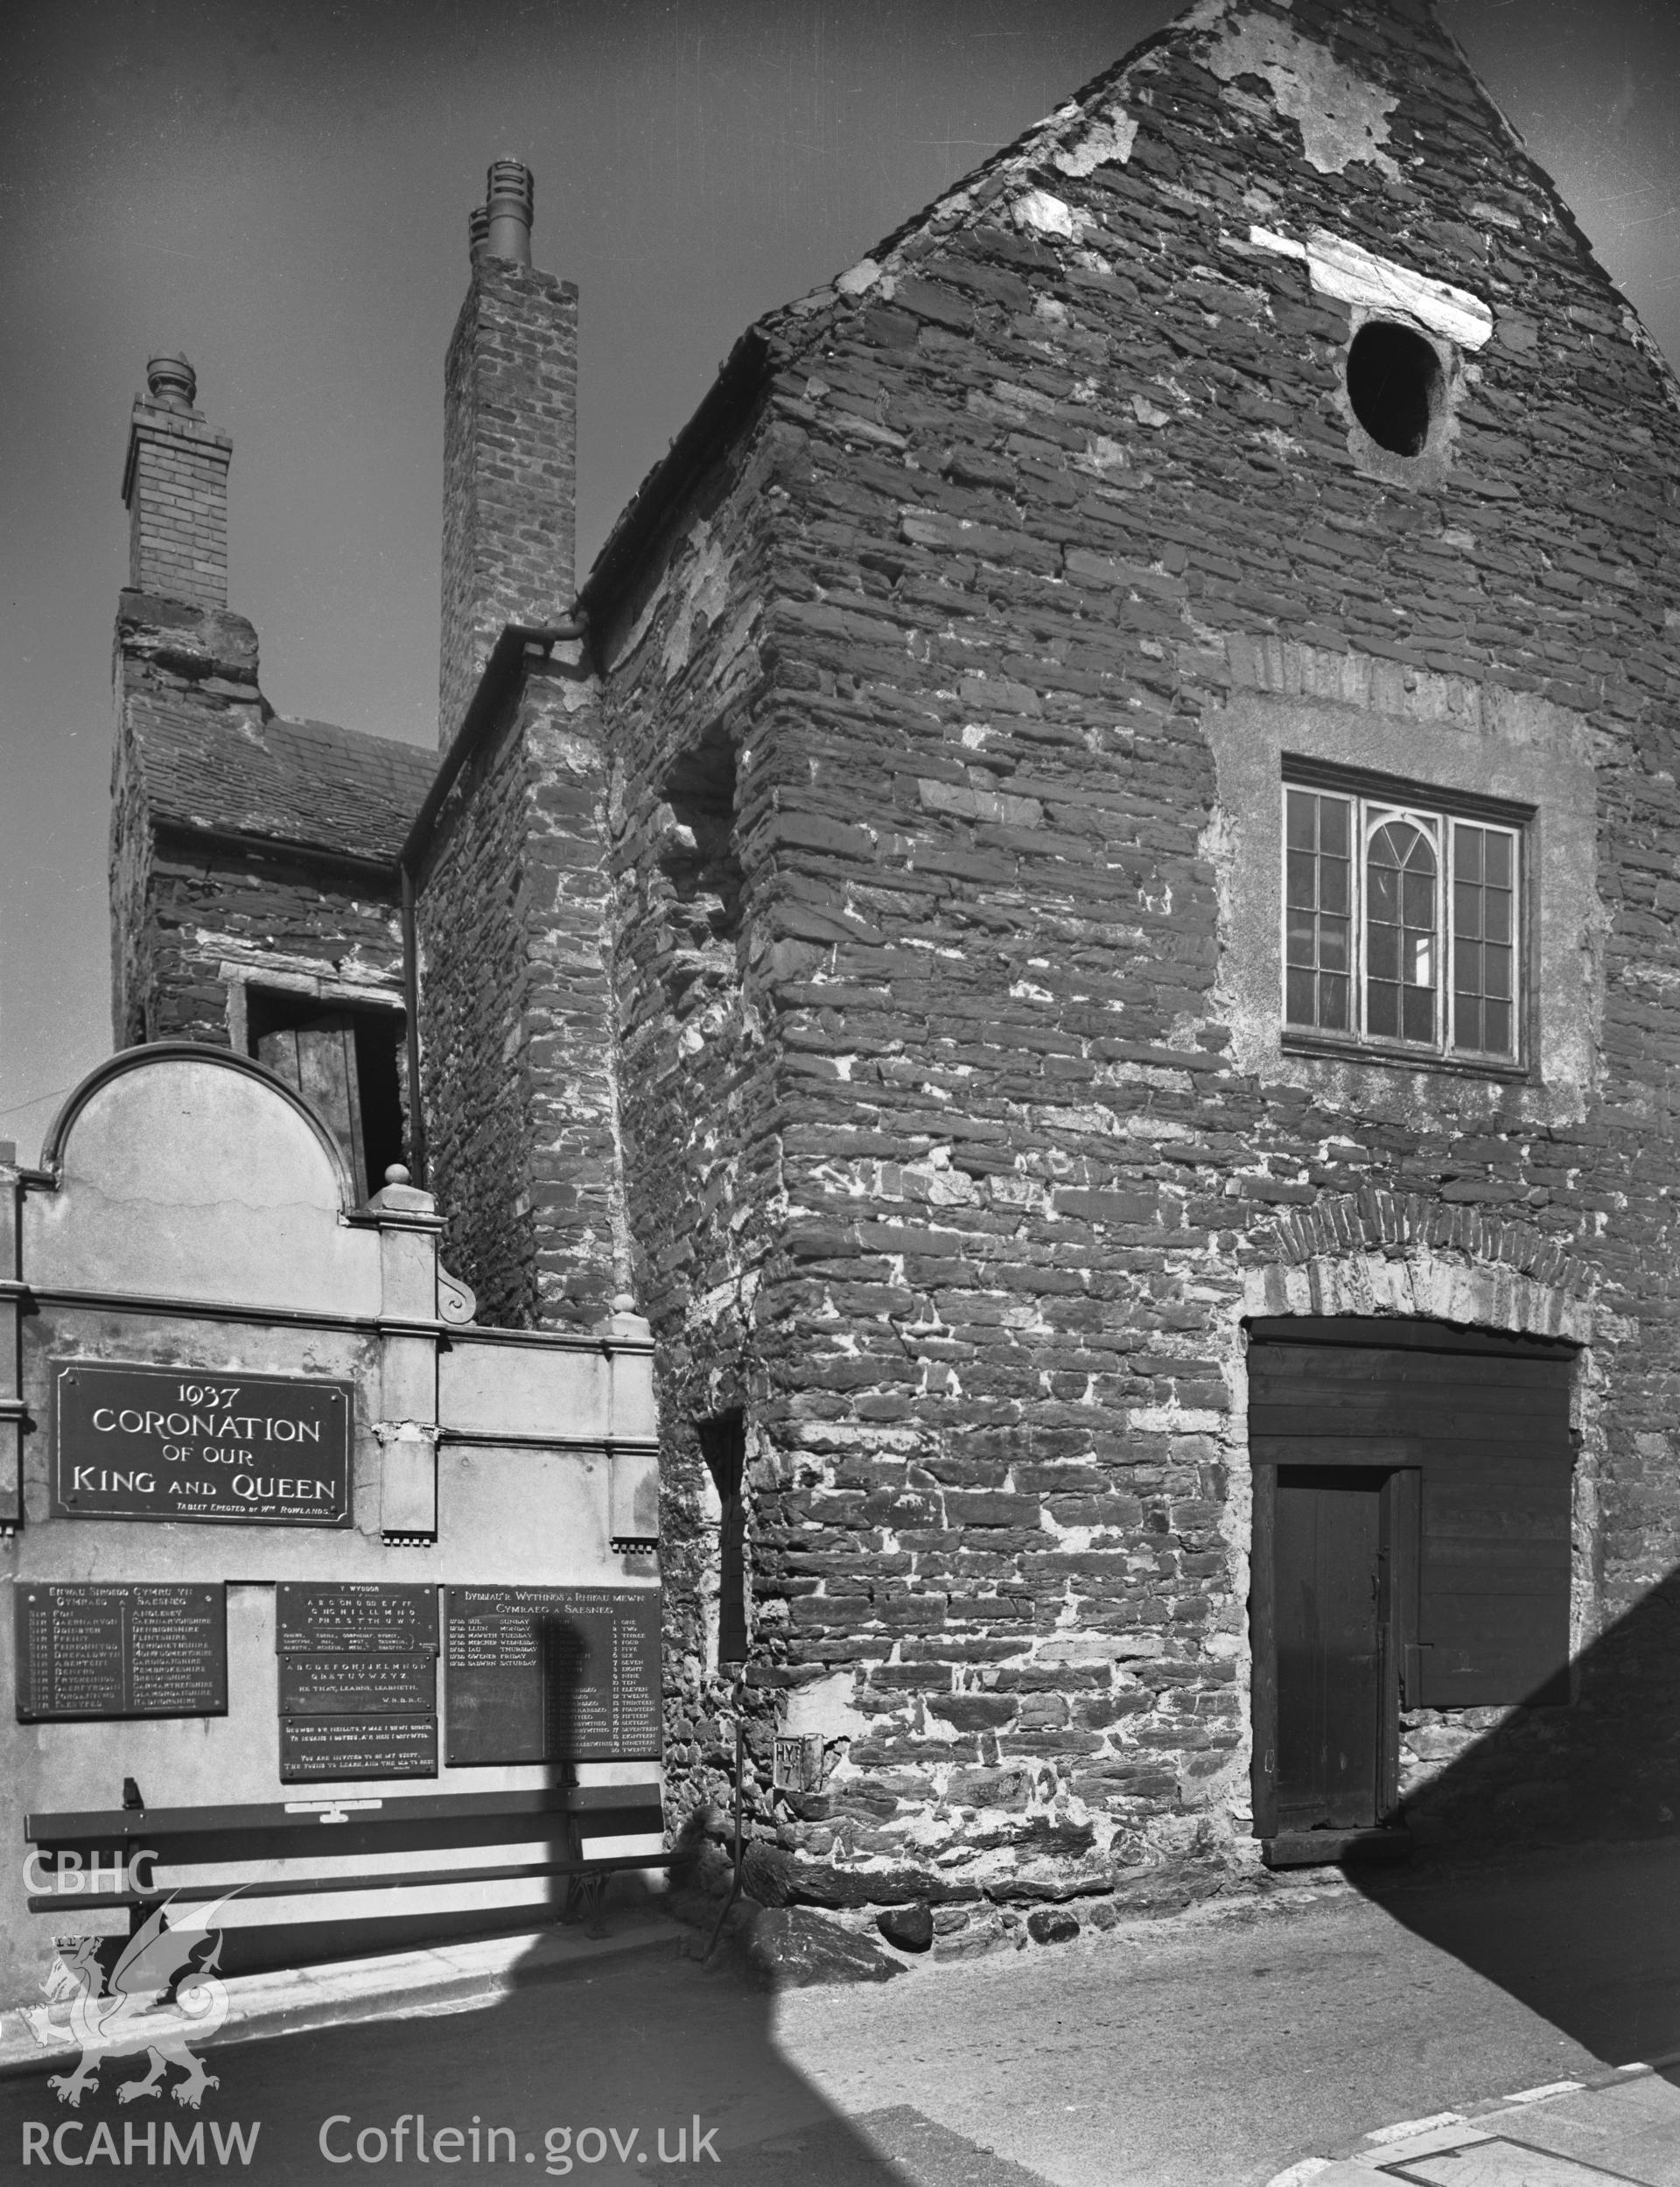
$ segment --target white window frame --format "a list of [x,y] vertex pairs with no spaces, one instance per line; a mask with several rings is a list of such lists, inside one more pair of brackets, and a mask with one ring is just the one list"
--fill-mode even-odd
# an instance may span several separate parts
[[[1281,1027],[1285,1045],[1417,1062],[1427,1061],[1508,1075],[1527,1075],[1529,1049],[1530,941],[1526,908],[1531,815],[1445,796],[1438,799],[1410,786],[1338,778],[1334,771],[1315,768],[1284,773],[1280,811],[1279,924]],[[1288,880],[1290,794],[1339,799],[1349,808],[1349,1026],[1328,1029],[1291,1020],[1288,1014],[1290,890]],[[1370,971],[1368,869],[1370,845],[1379,829],[1395,822],[1422,831],[1435,852],[1433,940],[1437,957],[1432,1033],[1428,1041],[1368,1031]],[[1459,1045],[1453,880],[1460,827],[1503,835],[1512,847],[1512,951],[1511,1047],[1508,1053]]]

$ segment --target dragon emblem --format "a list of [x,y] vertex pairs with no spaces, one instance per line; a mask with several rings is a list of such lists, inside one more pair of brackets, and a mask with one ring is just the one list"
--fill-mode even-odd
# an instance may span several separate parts
[[[234,1893],[229,1893],[199,1914],[182,1908],[179,1926],[165,1924],[173,1900],[160,1903],[126,1944],[107,1979],[98,1959],[99,1938],[60,1938],[53,1964],[41,1988],[52,2005],[68,2004],[69,2032],[80,2046],[81,2058],[74,2072],[51,2076],[48,2084],[64,2102],[78,2107],[83,2091],[98,2088],[97,2069],[106,2054],[146,2053],[150,2071],[116,2089],[121,2104],[160,2092],[168,2065],[179,2067],[187,2078],[172,2089],[175,2101],[197,2110],[206,2089],[219,2085],[189,2046],[212,2038],[226,2018],[229,1995],[215,1969],[221,1945],[215,1919]],[[29,2015],[32,2031],[42,2044],[59,2047],[61,2025],[41,2013]],[[195,1966],[193,1956],[207,1942],[213,1946],[206,1958]]]

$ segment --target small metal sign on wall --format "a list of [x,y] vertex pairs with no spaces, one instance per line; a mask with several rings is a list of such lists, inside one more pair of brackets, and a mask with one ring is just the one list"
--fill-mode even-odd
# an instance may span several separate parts
[[822,1790],[823,1778],[824,1742],[821,1735],[778,1735],[774,1740],[773,1758],[774,1784],[776,1788],[804,1793],[816,1793]]
[[51,1512],[54,1518],[250,1523],[335,1528],[351,1525],[351,1452],[354,1385],[337,1380],[256,1375],[208,1375],[193,1370],[54,1360],[52,1365],[54,1423]]

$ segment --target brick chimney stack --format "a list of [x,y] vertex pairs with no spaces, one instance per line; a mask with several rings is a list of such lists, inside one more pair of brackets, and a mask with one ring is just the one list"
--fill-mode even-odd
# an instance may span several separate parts
[[227,603],[227,477],[232,447],[230,438],[212,430],[193,405],[197,392],[194,371],[185,356],[150,358],[147,369],[148,395],[135,399],[122,495],[130,513],[130,589],[219,609]]
[[453,738],[495,639],[508,621],[550,624],[564,615],[574,597],[577,289],[529,263],[534,187],[530,171],[514,160],[500,160],[489,171],[486,203],[470,219],[472,275],[446,363],[439,743]]

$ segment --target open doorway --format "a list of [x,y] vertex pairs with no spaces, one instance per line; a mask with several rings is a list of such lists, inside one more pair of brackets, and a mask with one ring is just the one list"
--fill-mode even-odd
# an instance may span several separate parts
[[311,1102],[332,1131],[354,1178],[354,1204],[360,1205],[384,1183],[387,1167],[407,1159],[402,1073],[404,1015],[398,1008],[329,1006],[309,995],[251,987],[246,998],[248,1052]]

